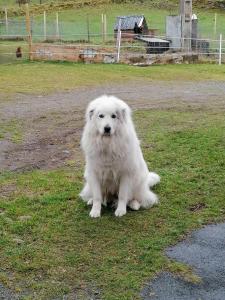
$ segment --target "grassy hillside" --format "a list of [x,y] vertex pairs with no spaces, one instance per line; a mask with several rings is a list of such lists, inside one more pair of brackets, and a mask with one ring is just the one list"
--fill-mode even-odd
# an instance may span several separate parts
[[[63,0],[65,1],[60,0],[56,1],[48,0],[30,0],[29,3],[32,4],[40,4],[41,1],[42,5],[44,3],[68,2],[76,2],[73,0]],[[223,2],[224,1],[212,0],[193,0],[193,4],[196,5],[207,5],[211,4],[211,5],[215,4],[219,2]],[[150,4],[164,3],[165,6],[166,4],[167,3],[177,3],[180,1],[178,0],[169,0],[165,1],[159,0],[147,0],[144,2],[147,2]],[[16,0],[0,0],[0,5],[17,5],[16,2]],[[120,3],[124,3],[128,1],[120,0],[115,0],[111,2]],[[136,1],[136,2],[140,2],[139,1]],[[141,2],[143,2],[144,1],[140,1]]]
[[[178,14],[178,6],[179,0],[170,0],[166,1],[160,0],[149,0],[132,2],[120,0],[82,0],[52,1],[44,0],[42,5],[38,5],[39,0],[32,0],[30,7],[33,23],[32,22],[33,35],[43,35],[43,11],[47,11],[47,35],[54,36],[56,31],[55,22],[55,13],[59,11],[59,18],[60,34],[64,39],[69,40],[74,39],[73,35],[80,34],[85,34],[79,39],[86,39],[87,27],[87,16],[89,19],[89,28],[90,34],[97,34],[101,33],[101,14],[104,13],[107,15],[107,33],[113,34],[113,27],[116,16],[120,15],[139,14],[144,14],[150,28],[158,29],[158,35],[165,34],[165,16],[171,14]],[[214,31],[214,15],[215,11],[207,9],[209,2],[211,7],[213,3],[222,1],[192,1],[199,6],[194,6],[193,11],[198,14],[199,20],[199,29],[200,37],[204,37],[215,38]],[[4,10],[3,8],[6,3],[9,5],[8,12],[8,16],[15,16],[24,15],[24,10],[24,6],[15,5],[16,0],[0,0],[0,15],[4,16]],[[217,13],[217,34],[221,33],[225,33],[224,21],[225,15],[225,10],[220,9]],[[25,24],[20,26],[15,25],[9,26],[9,34],[17,34],[18,29],[22,35],[26,33]],[[0,35],[4,33],[4,28],[1,28]],[[19,19],[24,21],[24,16]]]
[[[80,39],[87,39],[87,16],[89,19],[89,28],[90,34],[101,34],[101,14],[104,13],[107,15],[107,32],[112,35],[113,31],[113,26],[115,22],[116,16],[120,15],[139,14],[144,14],[146,18],[149,28],[153,28],[158,29],[157,35],[165,34],[165,26],[166,16],[170,14],[178,14],[178,7],[174,5],[169,7],[168,4],[166,9],[161,9],[148,5],[146,2],[141,4],[140,3],[132,4],[128,3],[122,4],[108,3],[97,6],[86,6],[77,8],[63,9],[58,9],[54,11],[47,11],[47,35],[54,36],[56,32],[55,19],[55,11],[59,12],[59,30],[62,37],[67,40],[72,40],[76,34],[83,34]],[[199,32],[201,37],[205,37],[214,38],[214,11],[210,10],[205,10],[198,8],[194,8],[194,12],[199,16]],[[32,17],[33,23],[32,22],[33,35],[43,35],[43,13],[40,13]],[[225,33],[224,21],[225,19],[225,13],[221,10],[217,14],[217,34],[221,33]],[[9,29],[11,35],[18,31],[18,26],[11,25]],[[21,34],[26,34],[25,23],[23,27],[19,28]],[[19,20],[25,20],[22,15]],[[4,34],[3,28],[0,34]],[[76,40],[80,38],[77,36]]]
[[[137,4],[139,5],[144,3],[150,8],[170,9],[179,6],[179,0],[169,0],[165,1],[161,0],[141,0],[137,1],[121,0],[84,0],[80,1],[76,0],[68,0],[64,1],[60,0],[56,1],[45,0],[41,0],[41,6],[40,4],[40,0],[30,0],[30,8],[32,13],[36,14],[40,13],[44,10],[49,11],[61,10],[68,9],[73,7],[76,8],[86,6],[98,6],[103,3],[107,3],[126,4],[126,3]],[[0,8],[9,7],[9,15],[23,15],[25,12],[23,6],[19,6],[15,0],[0,0]],[[193,4],[195,7],[208,8],[220,8],[224,5],[225,1],[221,0],[193,0]],[[0,14],[4,13],[4,9],[0,9]]]
[[[0,5],[5,6],[20,6],[18,5],[16,0],[0,0]],[[40,0],[32,0],[28,3],[33,4],[40,4]],[[52,2],[50,0],[41,0],[41,4],[42,3]]]

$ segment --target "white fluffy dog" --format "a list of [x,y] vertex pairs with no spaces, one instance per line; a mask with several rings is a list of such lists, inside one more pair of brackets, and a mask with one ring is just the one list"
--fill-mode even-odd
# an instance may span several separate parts
[[160,181],[160,177],[156,174],[149,171],[145,161],[144,160],[140,146],[131,117],[131,110],[127,104],[121,100],[113,96],[107,96],[105,95],[92,101],[88,106],[86,112],[86,124],[83,133],[81,144],[86,158],[85,177],[86,183],[80,195],[84,201],[93,206],[89,215],[94,218],[100,217],[102,204],[113,201],[117,204],[115,215],[122,216],[126,214],[127,205],[133,210],[137,210],[141,207],[146,208],[150,207],[158,202],[158,198],[149,188]]

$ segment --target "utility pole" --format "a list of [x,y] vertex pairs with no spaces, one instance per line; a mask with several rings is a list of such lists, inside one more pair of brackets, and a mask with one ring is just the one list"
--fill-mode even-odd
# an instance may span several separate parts
[[189,52],[191,50],[191,46],[192,28],[192,0],[180,0],[180,6],[181,24],[181,41],[182,49]]

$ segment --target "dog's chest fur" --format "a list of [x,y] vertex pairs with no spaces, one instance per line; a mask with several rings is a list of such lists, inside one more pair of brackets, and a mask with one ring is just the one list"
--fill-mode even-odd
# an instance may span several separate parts
[[103,186],[107,187],[108,186],[115,187],[119,185],[121,174],[122,168],[124,171],[124,161],[127,155],[123,145],[120,150],[117,146],[121,146],[117,141],[107,140],[103,140],[98,141],[93,158],[92,158],[94,162],[98,176]]
[[111,143],[111,140],[107,141],[107,140],[100,143],[99,142],[98,147],[96,147],[96,151],[95,155],[101,158],[98,162],[100,168],[103,169],[111,171],[119,170],[120,168],[121,162],[125,161],[126,155],[127,150],[126,152],[125,146],[121,146],[119,142],[115,141]]

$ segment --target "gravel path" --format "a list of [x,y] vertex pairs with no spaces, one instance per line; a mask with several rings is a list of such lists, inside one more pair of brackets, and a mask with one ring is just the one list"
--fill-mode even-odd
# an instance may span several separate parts
[[173,82],[148,81],[144,82],[132,82],[118,85],[118,84],[87,88],[80,88],[70,92],[53,94],[45,96],[41,95],[36,96],[20,95],[16,95],[12,101],[0,103],[0,124],[9,122],[16,119],[20,125],[23,138],[21,143],[15,144],[7,137],[0,141],[0,161],[1,171],[20,171],[36,169],[49,169],[59,167],[65,165],[67,161],[73,161],[79,165],[82,158],[80,153],[79,144],[81,134],[84,123],[83,117],[85,108],[88,102],[94,98],[105,93],[115,95],[125,100],[135,109],[176,109],[180,110],[195,109],[224,109],[225,105],[224,92],[225,94],[225,83],[213,81],[191,82]]
[[4,286],[0,283],[0,300],[18,300],[19,298],[19,296],[15,294],[10,290]]
[[6,103],[0,104],[1,114],[4,119],[13,118],[33,118],[51,112],[68,112],[75,109],[78,110],[83,109],[90,100],[103,94],[112,94],[122,98],[134,107],[157,107],[166,105],[171,105],[172,101],[178,105],[177,101],[183,103],[201,105],[217,103],[224,104],[225,82],[219,81],[182,82],[168,81],[148,81],[146,82],[132,82],[119,85],[117,84],[86,88],[80,88],[70,92],[53,94],[45,96],[41,95],[36,96],[18,95],[14,97],[13,105],[10,103]]

